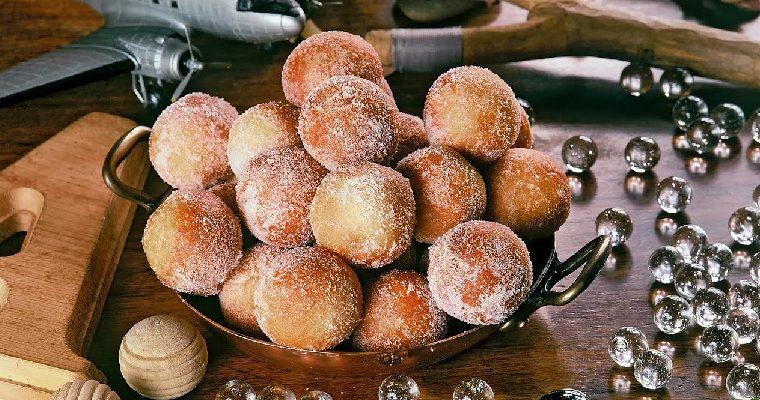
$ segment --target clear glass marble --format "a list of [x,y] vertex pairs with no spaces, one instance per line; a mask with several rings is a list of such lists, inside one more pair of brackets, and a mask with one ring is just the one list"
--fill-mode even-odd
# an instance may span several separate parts
[[674,280],[674,285],[677,293],[684,298],[689,300],[693,298],[699,290],[707,289],[710,285],[709,278],[703,267],[693,264],[687,264],[676,273]]
[[622,88],[629,94],[636,97],[646,93],[650,90],[654,82],[654,79],[652,71],[650,67],[640,63],[631,63],[622,70],[619,83]]
[[751,133],[754,141],[760,144],[760,107],[754,111],[750,119],[751,129]]
[[667,334],[676,334],[682,332],[689,326],[692,315],[692,308],[688,301],[679,296],[673,295],[668,295],[656,304],[654,310],[654,321],[659,330]]
[[633,224],[631,219],[627,212],[619,208],[607,208],[598,215],[595,222],[596,224],[596,231],[598,235],[607,235],[610,237],[612,246],[617,246],[623,244],[631,236],[633,228]]
[[744,112],[740,107],[732,103],[723,103],[716,106],[711,110],[709,115],[715,122],[719,129],[721,138],[727,139],[736,135],[741,131],[746,121]]
[[698,262],[700,256],[706,247],[708,242],[708,237],[704,229],[696,225],[689,224],[680,227],[676,230],[673,236],[673,245],[684,257],[687,262]]
[[567,167],[570,171],[578,173],[588,171],[596,161],[598,153],[598,149],[594,141],[590,137],[579,135],[571,137],[564,142],[562,150],[562,158]]
[[735,352],[739,346],[738,335],[732,328],[724,324],[719,324],[708,327],[704,330],[699,338],[699,344],[702,354],[714,362],[719,363],[730,361]]
[[256,400],[296,400],[295,394],[288,388],[284,386],[276,384],[267,386],[263,389],[256,398]]
[[673,369],[672,360],[663,353],[656,350],[648,350],[643,354],[641,358],[637,359],[634,365],[634,376],[639,383],[644,387],[651,390],[658,389],[664,387],[671,378]]
[[704,267],[710,277],[712,282],[718,282],[727,279],[729,273],[733,268],[733,254],[731,250],[726,244],[717,242],[708,245],[704,248],[699,257],[700,264]]
[[759,185],[754,188],[752,196],[754,205],[754,206],[760,208],[760,185]]
[[720,290],[716,288],[709,288],[698,291],[692,300],[693,311],[695,322],[702,327],[707,327],[715,325],[719,323],[723,320],[730,310],[730,305],[726,295]]
[[539,400],[591,400],[584,392],[569,388],[557,390],[546,394],[542,395]]
[[649,347],[645,335],[639,329],[632,327],[624,327],[617,330],[608,343],[608,353],[615,363],[623,367],[629,367],[633,365],[636,359],[640,357]]
[[741,308],[732,308],[726,316],[725,319],[725,323],[736,331],[740,345],[743,344],[747,344],[753,341],[757,335],[760,324],[760,318],[754,309],[747,307],[743,307]]
[[378,391],[378,400],[417,400],[420,395],[419,387],[415,381],[409,376],[401,374],[395,374],[387,377],[381,384]]
[[692,74],[687,69],[676,67],[664,71],[660,79],[659,85],[661,92],[665,98],[671,100],[686,96],[690,93],[694,78]]
[[705,117],[699,117],[701,118],[694,119],[688,126],[686,130],[686,140],[688,141],[690,149],[699,154],[705,154],[713,151],[720,141],[720,129],[716,123],[711,118]]
[[690,203],[692,195],[692,190],[691,186],[685,179],[675,176],[671,176],[664,179],[658,183],[656,190],[657,201],[662,210],[669,213],[676,213],[684,210]]
[[482,379],[473,378],[461,382],[458,386],[456,386],[453,392],[453,400],[494,400],[494,393],[490,385]]
[[751,256],[749,262],[749,268],[751,276],[755,283],[760,284],[760,251]]
[[656,141],[650,137],[640,136],[630,140],[626,146],[624,153],[625,159],[631,170],[641,173],[649,171],[656,166],[660,159],[661,155],[660,149]]
[[257,400],[256,394],[252,385],[245,381],[236,379],[234,379],[225,383],[216,393],[215,400]]
[[675,273],[686,264],[682,254],[673,246],[665,246],[655,250],[650,256],[648,266],[656,281],[667,284],[673,282]]
[[525,111],[528,116],[529,120],[529,122],[531,125],[535,123],[535,111],[531,104],[526,100],[521,98],[517,98],[518,103]]
[[760,289],[755,282],[747,280],[741,280],[732,285],[728,292],[728,299],[731,306],[737,308],[747,307],[754,308],[760,307]]
[[300,400],[333,400],[332,396],[329,394],[323,391],[317,390],[309,390],[302,396]]
[[708,115],[708,106],[706,102],[700,98],[695,96],[688,96],[686,97],[682,97],[675,102],[672,111],[673,120],[680,129],[685,130],[691,122],[701,117],[704,117]]
[[750,207],[741,207],[734,212],[729,219],[728,224],[730,234],[733,239],[737,242],[744,245],[749,245],[756,241],[760,240],[760,208]]
[[726,379],[726,388],[730,396],[736,400],[751,400],[760,396],[760,368],[750,363],[746,363],[736,366],[730,371]]

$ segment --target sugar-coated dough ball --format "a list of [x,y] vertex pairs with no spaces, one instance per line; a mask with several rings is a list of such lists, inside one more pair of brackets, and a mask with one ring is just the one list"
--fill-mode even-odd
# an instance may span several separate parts
[[504,224],[523,237],[530,238],[546,237],[554,233],[566,221],[570,210],[572,193],[565,172],[545,154],[537,150],[516,148],[510,150],[492,165],[487,177],[488,197],[487,214],[491,220]]
[[410,246],[415,223],[415,205],[413,193],[409,181],[398,172],[390,168],[370,163],[350,166],[327,175],[318,188],[313,200],[309,217],[317,244],[332,250],[357,266],[375,268],[389,264],[401,255]]
[[427,136],[422,119],[413,115],[400,112],[395,115],[392,121],[392,128],[396,132],[398,139],[398,147],[396,153],[393,158],[393,162],[396,163],[414,151],[428,146]]
[[270,149],[288,147],[298,147],[302,146],[297,130],[297,124],[299,112],[298,108],[281,101],[272,101],[262,103],[248,109],[236,119],[230,130],[228,144],[228,156],[231,169],[237,175],[242,174],[251,159]]
[[532,283],[532,267],[527,247],[519,237],[506,226],[494,222],[480,221],[468,221],[453,228],[437,240],[429,249],[428,279],[433,298],[438,306],[451,316],[467,323],[479,325],[488,325],[497,324],[508,318],[527,297]]
[[144,232],[142,243],[149,264],[158,278],[165,286],[180,292],[198,295],[216,295],[229,272],[236,266],[242,253],[242,236],[240,223],[230,210],[219,197],[208,191],[196,190],[178,190],[170,194],[148,219]]
[[238,114],[234,107],[222,99],[202,93],[192,93],[182,97],[176,102],[170,105],[160,114],[153,127],[149,142],[149,155],[154,169],[165,182],[175,188],[188,189],[204,189],[230,174],[227,153],[227,146],[229,131]]
[[310,93],[301,110],[298,125],[298,131],[305,148],[314,158],[331,171],[345,165],[368,161],[384,164],[390,162],[398,147],[398,139],[396,133],[392,128],[392,119],[398,112],[389,96],[374,84],[364,79],[351,76],[339,76],[328,79]]
[[479,218],[483,215],[486,205],[486,189],[483,179],[473,165],[452,149],[440,146],[432,146],[415,151],[400,161],[396,169],[409,179],[415,196],[417,222],[414,236],[417,241],[430,244],[447,231],[462,222]]
[[366,79],[377,85],[382,85],[384,79],[382,65],[379,55],[371,44],[359,36],[345,32],[335,31],[328,31],[311,36],[300,43],[288,56],[282,70],[282,86],[286,99],[294,105],[302,107],[308,94],[316,87],[324,81],[334,76],[351,75]]
[[258,289],[255,293],[255,307],[257,320],[262,330],[274,343],[295,348],[309,350],[323,350],[332,348],[347,339],[360,321],[362,308],[362,295],[360,283],[355,272],[337,255],[323,248],[315,247],[301,247],[284,250],[272,257],[262,266]]
[[259,240],[272,245],[287,247],[301,246],[310,243],[313,239],[312,229],[308,220],[309,210],[314,194],[323,177],[327,174],[327,170],[318,163],[302,148],[290,147],[269,150],[253,159],[241,177],[236,187],[238,205],[248,228]]
[[512,148],[525,148],[532,149],[534,145],[534,139],[531,126],[529,117],[526,111],[521,108],[522,120],[517,138]]
[[207,190],[212,193],[218,196],[230,209],[237,218],[241,220],[241,214],[239,208],[237,204],[235,188],[237,181],[233,178],[232,180],[220,183],[213,186]]
[[507,149],[511,148],[517,138],[521,122],[521,107],[517,101],[511,88],[497,75],[485,68],[470,66],[452,68],[437,78],[431,87],[427,95],[424,108],[424,121],[430,143],[449,146],[466,156],[484,162],[490,162],[501,156]]
[[447,327],[447,316],[433,301],[426,278],[418,272],[412,271],[393,270],[384,274],[370,287],[364,300],[365,304],[363,317],[352,338],[354,345],[362,351],[388,352],[416,347],[437,341],[445,335]]

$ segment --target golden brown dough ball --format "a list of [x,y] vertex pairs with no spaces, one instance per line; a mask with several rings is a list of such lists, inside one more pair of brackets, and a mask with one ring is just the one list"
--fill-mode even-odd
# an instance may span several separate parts
[[311,242],[314,238],[308,218],[310,206],[316,190],[327,171],[302,148],[290,147],[269,150],[251,160],[246,171],[242,175],[236,187],[237,201],[247,227],[260,240],[268,244],[286,247],[302,246]]
[[396,171],[390,168],[370,163],[365,163],[347,167],[327,175],[319,186],[312,202],[309,218],[317,244],[332,250],[352,263],[362,267],[376,268],[389,264],[399,257],[411,244],[415,221],[415,202],[409,181]]
[[462,222],[479,218],[483,215],[486,205],[486,190],[484,182],[476,168],[463,157],[450,148],[439,146],[431,146],[414,152],[406,157],[398,164],[397,169],[410,181],[415,197],[417,222],[414,236],[417,241],[430,244],[448,230]]
[[569,214],[571,203],[571,190],[565,172],[545,154],[536,150],[515,148],[510,150],[492,165],[487,177],[488,197],[487,215],[494,221],[504,224],[523,237],[530,238],[546,237],[555,232],[566,220]]
[[217,294],[228,274],[237,264],[241,256],[242,240],[240,224],[232,212],[219,197],[207,191],[197,190],[178,190],[169,195],[148,219],[144,232],[142,243],[149,264],[158,278],[165,286],[180,292],[204,296]]
[[355,346],[362,351],[386,352],[412,348],[434,342],[444,337],[447,327],[447,316],[433,301],[426,277],[417,272],[411,271],[392,270],[382,275],[367,292],[362,321],[356,329],[352,339]]
[[276,255],[263,267],[258,289],[255,294],[255,303],[256,317],[262,330],[274,343],[295,348],[309,350],[325,350],[336,346],[348,337],[360,321],[362,306],[362,292],[356,273],[337,255],[325,249],[317,247],[302,247],[290,249],[284,249]]
[[417,150],[428,146],[427,135],[424,128],[424,123],[420,117],[400,112],[395,115],[392,122],[392,126],[398,137],[398,147],[393,159],[394,164],[413,152]]
[[282,86],[286,99],[293,104],[300,107],[305,103],[307,95],[316,87],[326,80],[335,76],[350,75],[366,79],[377,85],[381,85],[384,78],[382,66],[379,56],[373,46],[361,37],[346,32],[334,31],[327,31],[311,36],[300,43],[288,56],[282,70]]
[[520,107],[511,88],[497,75],[485,68],[470,66],[452,68],[437,78],[428,92],[424,108],[424,121],[430,143],[437,145],[446,145],[466,156],[484,162],[491,162],[499,157],[512,147],[518,135],[521,122]]
[[202,93],[192,93],[182,97],[176,102],[170,105],[160,114],[153,127],[149,142],[149,153],[154,169],[165,182],[175,188],[188,189],[204,189],[231,174],[227,156],[227,144],[229,131],[238,114],[234,107],[222,99]]
[[208,191],[218,196],[230,209],[237,218],[242,219],[241,215],[240,210],[237,204],[235,189],[236,183],[237,183],[236,179],[232,179],[232,180],[220,183],[215,185],[208,189]]
[[451,316],[470,324],[483,325],[497,324],[508,318],[527,297],[532,283],[532,266],[527,248],[521,239],[506,226],[494,222],[478,221],[468,221],[453,228],[437,240],[429,249],[429,261],[428,274],[429,286],[436,304]]
[[526,111],[521,107],[522,120],[517,138],[512,148],[525,148],[532,149],[534,145],[534,139],[531,126],[529,117]]
[[251,159],[270,149],[288,147],[298,147],[302,146],[297,130],[297,124],[299,112],[298,108],[282,101],[272,101],[262,103],[248,109],[236,119],[230,130],[228,144],[228,155],[231,168],[236,175],[242,174]]

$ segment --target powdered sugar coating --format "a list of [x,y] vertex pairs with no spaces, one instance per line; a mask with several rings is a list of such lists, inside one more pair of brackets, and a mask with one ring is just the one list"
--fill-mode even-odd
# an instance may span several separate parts
[[521,108],[522,121],[520,126],[520,130],[518,134],[517,138],[512,148],[525,148],[532,149],[534,145],[534,140],[531,126],[529,117],[526,111]]
[[255,293],[255,307],[257,319],[262,330],[274,343],[300,349],[313,350],[324,350],[336,346],[348,337],[360,321],[362,306],[362,297],[361,288],[355,272],[337,255],[325,249],[317,247],[301,247],[284,250],[269,259],[262,268],[258,288]]
[[462,222],[478,219],[483,215],[486,205],[486,188],[483,180],[476,168],[463,157],[448,147],[432,146],[415,151],[400,161],[396,169],[409,179],[415,196],[417,222],[414,235],[417,241],[430,244],[447,231]]
[[233,175],[232,179],[217,184],[206,190],[218,196],[230,209],[239,220],[242,220],[242,215],[237,203],[235,188],[237,181]]
[[470,66],[464,66],[451,69],[438,77],[431,87],[427,95],[424,108],[424,121],[430,143],[449,146],[466,156],[484,162],[489,162],[495,160],[514,144],[519,132],[521,121],[520,107],[511,88],[497,75],[485,68]]
[[380,58],[373,46],[368,42],[359,36],[345,32],[335,31],[327,31],[311,36],[300,43],[288,56],[282,70],[282,86],[286,99],[291,103],[299,107],[303,106],[307,96],[312,90],[326,80],[334,76],[351,75],[366,79],[380,86],[384,77]]
[[438,306],[451,316],[470,324],[483,325],[497,324],[508,318],[527,297],[532,281],[532,267],[527,247],[519,237],[506,226],[494,222],[480,221],[469,221],[456,226],[438,239],[429,249],[428,281],[433,298]]
[[207,191],[197,190],[178,190],[171,193],[149,218],[145,228],[142,243],[149,264],[158,278],[165,286],[180,292],[205,296],[217,294],[228,273],[237,265],[242,253],[242,234],[239,222],[232,212],[219,197]]
[[447,316],[433,301],[426,278],[418,272],[413,271],[391,270],[380,277],[367,292],[362,321],[354,332],[352,339],[355,346],[362,351],[373,351],[386,352],[412,348],[433,342],[444,337],[447,329]]
[[417,150],[428,146],[427,135],[424,127],[424,123],[421,118],[410,114],[398,112],[392,120],[392,128],[396,133],[398,137],[398,147],[393,159],[393,164],[397,163],[403,158]]
[[242,174],[251,159],[270,149],[288,147],[298,147],[303,146],[297,131],[297,124],[299,112],[298,108],[281,101],[271,101],[256,105],[248,109],[236,119],[230,130],[228,144],[228,156],[231,169],[237,175]]
[[545,154],[537,150],[516,148],[510,150],[492,165],[487,177],[488,197],[487,215],[492,220],[506,225],[523,237],[530,238],[545,237],[555,232],[567,219],[571,204],[571,191],[568,180],[562,169]]
[[272,245],[290,247],[301,246],[309,243],[314,239],[308,218],[310,206],[316,190],[327,171],[302,148],[290,147],[269,150],[251,160],[246,170],[241,177],[236,187],[237,201],[247,227],[259,240]]
[[298,125],[298,132],[307,151],[324,166],[332,171],[344,165],[368,161],[384,164],[389,163],[398,146],[398,138],[391,125],[392,118],[398,111],[388,95],[374,84],[364,79],[351,76],[336,76],[325,81],[310,93],[301,110]]
[[389,95],[394,104],[396,104],[393,92],[387,80],[386,80],[384,76],[380,81],[378,85],[381,89]]
[[175,188],[190,189],[204,189],[230,174],[227,155],[227,144],[229,131],[238,114],[234,107],[222,99],[202,93],[192,93],[182,97],[176,102],[170,105],[160,114],[153,127],[149,142],[149,155],[154,169],[165,182]]
[[346,167],[327,175],[319,186],[312,202],[309,218],[316,239],[316,243],[333,251],[360,267],[376,268],[389,264],[401,255],[410,246],[415,223],[415,202],[409,181],[398,172],[390,168],[371,163],[365,163]]

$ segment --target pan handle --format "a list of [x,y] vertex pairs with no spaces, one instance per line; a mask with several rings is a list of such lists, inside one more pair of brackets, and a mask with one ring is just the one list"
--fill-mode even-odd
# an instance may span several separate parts
[[[499,330],[503,332],[522,326],[530,315],[540,308],[546,305],[562,306],[569,303],[580,295],[593,281],[599,273],[610,253],[612,248],[610,238],[603,234],[591,241],[565,261],[555,266],[552,272],[548,273],[544,280],[539,286],[539,293],[530,301],[523,303],[507,321],[500,326]],[[584,267],[574,282],[567,288],[560,292],[551,290],[555,284],[575,271],[582,266]]]
[[120,180],[116,171],[119,166],[134,149],[139,143],[147,141],[151,132],[150,128],[143,126],[137,126],[122,136],[113,146],[108,153],[105,159],[102,170],[102,175],[106,185],[117,195],[125,199],[135,202],[147,210],[151,212],[159,205],[164,196],[162,195],[153,195],[129,186]]

